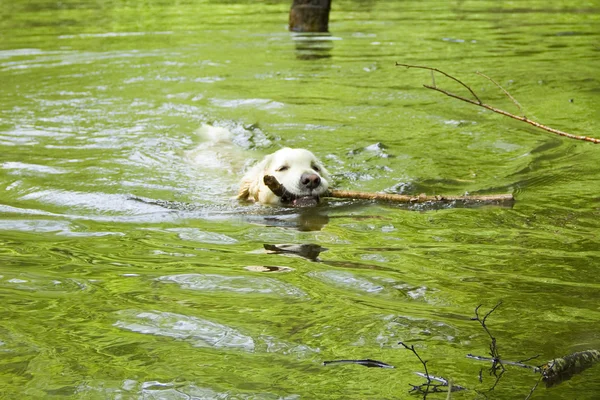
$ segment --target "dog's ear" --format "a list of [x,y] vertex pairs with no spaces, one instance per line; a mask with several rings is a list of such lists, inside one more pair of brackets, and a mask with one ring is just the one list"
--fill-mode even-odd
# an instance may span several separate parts
[[251,168],[244,176],[241,181],[237,199],[242,200],[249,200],[251,199],[257,201],[260,187],[264,185],[263,180],[265,172],[270,166],[273,156],[269,155],[260,162]]
[[250,181],[244,180],[241,183],[238,193],[237,198],[239,200],[248,200],[250,193]]

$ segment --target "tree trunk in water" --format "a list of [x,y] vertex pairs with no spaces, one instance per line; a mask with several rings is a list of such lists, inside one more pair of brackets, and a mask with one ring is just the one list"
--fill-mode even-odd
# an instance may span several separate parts
[[290,10],[289,21],[289,30],[296,32],[328,32],[329,15],[331,4],[331,0],[294,0]]

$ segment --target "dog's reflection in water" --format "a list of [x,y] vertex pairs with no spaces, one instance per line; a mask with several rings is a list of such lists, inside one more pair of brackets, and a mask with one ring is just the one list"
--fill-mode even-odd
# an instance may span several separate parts
[[297,255],[304,258],[308,259],[312,261],[319,261],[318,257],[320,253],[327,250],[327,249],[316,244],[264,244],[263,246],[266,251],[271,254],[290,254]]
[[305,207],[307,208],[294,209],[294,213],[262,216],[260,223],[264,224],[271,227],[279,227],[295,229],[302,231],[318,231],[323,229],[329,222],[329,216],[318,207]]

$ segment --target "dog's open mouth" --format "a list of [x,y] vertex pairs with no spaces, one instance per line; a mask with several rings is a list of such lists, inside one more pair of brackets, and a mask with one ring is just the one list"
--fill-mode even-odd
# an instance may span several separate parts
[[[293,198],[289,203],[285,203],[283,204],[288,204],[294,207],[306,207],[315,206],[319,203],[320,199],[317,195],[317,197],[311,196],[301,196],[303,197],[299,197]],[[283,202],[283,198],[282,201]]]
[[280,184],[276,178],[270,175],[265,175],[263,179],[266,186],[276,195],[281,198],[281,204],[288,205],[294,207],[305,207],[316,206],[320,200],[320,196],[316,195],[297,195],[288,191],[284,186]]

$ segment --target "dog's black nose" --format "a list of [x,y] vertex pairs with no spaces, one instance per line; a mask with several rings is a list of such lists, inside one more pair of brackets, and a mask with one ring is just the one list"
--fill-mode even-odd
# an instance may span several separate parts
[[309,189],[313,189],[317,188],[320,184],[321,183],[321,179],[319,175],[312,173],[303,173],[301,177],[301,184],[307,188]]

